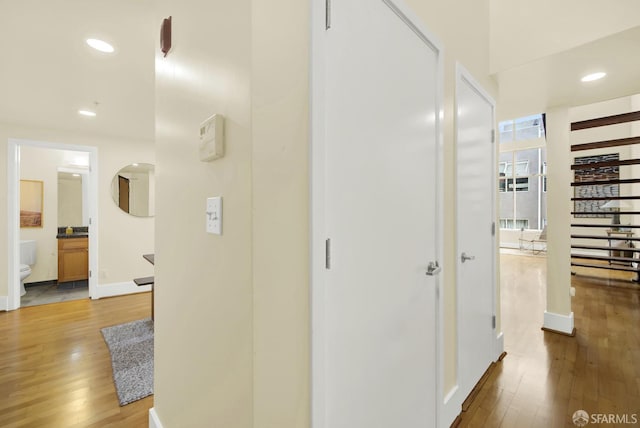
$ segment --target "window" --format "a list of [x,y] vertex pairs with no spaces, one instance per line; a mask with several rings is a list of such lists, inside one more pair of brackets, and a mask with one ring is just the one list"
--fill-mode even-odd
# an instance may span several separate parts
[[[500,150],[498,187],[500,202],[500,228],[505,229],[518,230],[523,229],[541,230],[546,223],[547,189],[547,182],[545,126],[545,115],[541,113],[505,121],[499,123]],[[504,238],[508,241],[508,234],[503,234]]]
[[499,123],[500,143],[508,143],[516,141],[520,141],[538,139],[545,137],[544,120],[544,114],[536,114],[534,115],[528,116],[512,120],[504,121]]
[[499,173],[500,217],[505,221],[501,221],[501,228],[518,230],[522,228],[541,230],[544,226],[544,220],[546,216],[546,203],[547,199],[546,190],[546,149],[542,147],[523,150],[505,151],[500,154]]
[[523,160],[515,163],[516,167],[515,172],[515,178],[513,177],[514,173],[513,168],[513,162],[500,162],[499,167],[499,176],[500,174],[499,188],[500,192],[525,191],[529,191],[529,160]]

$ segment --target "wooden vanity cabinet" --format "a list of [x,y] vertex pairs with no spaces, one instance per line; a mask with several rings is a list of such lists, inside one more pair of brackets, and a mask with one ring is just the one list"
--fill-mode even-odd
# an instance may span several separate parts
[[79,238],[58,239],[58,283],[88,279],[88,237],[81,237]]

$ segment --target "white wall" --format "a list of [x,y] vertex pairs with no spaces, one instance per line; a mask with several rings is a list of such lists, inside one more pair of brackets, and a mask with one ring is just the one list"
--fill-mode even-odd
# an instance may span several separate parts
[[[309,411],[309,216],[308,165],[309,51],[309,3],[289,0],[224,3],[201,0],[161,0],[156,21],[173,16],[173,49],[166,58],[156,55],[157,178],[156,291],[156,378],[155,411],[166,426],[309,427]],[[454,121],[455,65],[458,59],[490,93],[496,94],[496,84],[489,76],[489,1],[466,1],[463,6],[442,1],[406,1],[445,46],[444,152],[445,164],[445,349],[446,393],[456,385],[455,350],[455,208]],[[200,122],[215,112],[226,116],[226,157],[208,164],[197,161],[197,131]],[[207,235],[204,231],[204,205],[206,196],[223,195],[223,236]],[[188,293],[178,292],[177,285],[190,287]]]
[[[98,284],[103,285],[130,281],[135,277],[153,275],[153,267],[142,258],[142,254],[154,252],[154,218],[136,218],[123,213],[112,201],[110,191],[111,179],[120,168],[133,162],[142,162],[155,163],[152,141],[136,141],[59,131],[0,124],[0,165],[7,166],[7,140],[12,139],[40,141],[98,147],[99,166],[98,164],[99,178],[98,188],[102,189],[98,197],[98,207],[100,219],[99,238],[99,270]],[[0,242],[7,242],[7,213],[5,209],[0,211]],[[0,272],[7,272],[7,245],[0,245]],[[6,200],[7,185],[6,174],[0,174],[0,199]],[[0,275],[0,296],[7,296],[7,275]],[[54,259],[51,253],[43,255],[44,259]],[[45,207],[46,215],[50,210]],[[54,221],[53,226],[57,227]]]
[[[251,54],[251,2],[247,0],[228,2],[204,0],[158,0],[156,22],[172,15],[173,48],[166,58],[156,51],[156,216],[154,409],[165,427],[223,427],[246,428],[253,426],[253,336],[252,205]],[[200,162],[198,152],[199,124],[214,113],[225,117],[225,156],[211,162]],[[221,196],[223,209],[222,236],[205,233],[206,197]],[[279,240],[271,243],[271,251],[277,253],[281,245]]]

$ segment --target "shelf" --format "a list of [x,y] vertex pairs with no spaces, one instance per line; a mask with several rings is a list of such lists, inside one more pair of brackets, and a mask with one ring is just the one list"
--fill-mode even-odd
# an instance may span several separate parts
[[618,241],[622,240],[627,241],[640,241],[640,237],[616,237],[612,236],[592,235],[587,235],[571,234],[570,237],[576,239],[587,239],[610,240],[614,240]]
[[572,210],[571,215],[589,215],[593,214],[602,215],[616,214],[623,215],[636,215],[640,214],[640,211],[625,211],[605,212],[585,211],[581,211],[577,212],[573,211]]
[[627,138],[617,139],[588,143],[572,145],[571,150],[572,152],[579,151],[598,149],[631,145],[640,143],[640,137],[631,137]]
[[571,198],[571,201],[588,201],[607,200],[605,201],[612,200],[640,200],[640,196],[613,196],[609,197],[575,197]]
[[612,265],[584,263],[576,262],[571,262],[571,265],[574,266],[592,268],[615,270],[634,272],[640,272],[640,268],[635,268],[631,266]]
[[571,131],[581,130],[590,128],[630,122],[640,120],[640,111],[626,113],[614,115],[581,121],[571,122]]
[[632,266],[610,265],[601,265],[593,263],[585,263],[571,262],[571,266],[576,266],[600,269],[619,270],[623,270],[629,272],[640,272],[640,268],[635,268]]
[[623,248],[606,246],[584,245],[574,244],[570,246],[573,249],[580,249],[595,250],[610,251],[614,250],[619,251],[632,252],[636,253],[640,252],[640,248]]
[[[570,227],[575,227],[596,228],[604,228],[611,229],[612,227],[625,228],[633,229],[636,228],[640,228],[640,225],[613,224],[582,224],[574,223],[570,225],[572,226]],[[613,231],[616,232],[624,233],[628,231],[620,230],[616,230],[618,231]]]
[[148,277],[136,278],[135,277],[134,282],[137,286],[152,285],[154,284],[154,276],[150,276]]
[[[611,262],[619,262],[626,263],[639,262],[640,260],[630,257],[608,256],[591,255],[583,254],[580,255],[576,254],[572,254],[571,257],[573,259],[578,259],[597,260]],[[612,250],[619,251],[626,251],[626,248],[620,249],[614,247]]]
[[601,180],[590,181],[578,182],[572,182],[571,185],[572,187],[583,186],[604,185],[617,184],[627,184],[640,183],[640,178],[636,179],[623,179]]

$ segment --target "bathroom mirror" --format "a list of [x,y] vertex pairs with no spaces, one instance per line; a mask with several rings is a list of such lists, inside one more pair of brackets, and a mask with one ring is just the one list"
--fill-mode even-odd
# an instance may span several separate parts
[[154,216],[154,190],[155,186],[154,165],[143,163],[136,163],[126,166],[119,170],[115,175],[112,181],[111,188],[111,192],[114,203],[123,211],[133,216],[140,217],[150,217]]
[[88,198],[88,171],[76,171],[64,170],[58,169],[58,227],[75,226],[88,226],[88,210],[87,206]]

